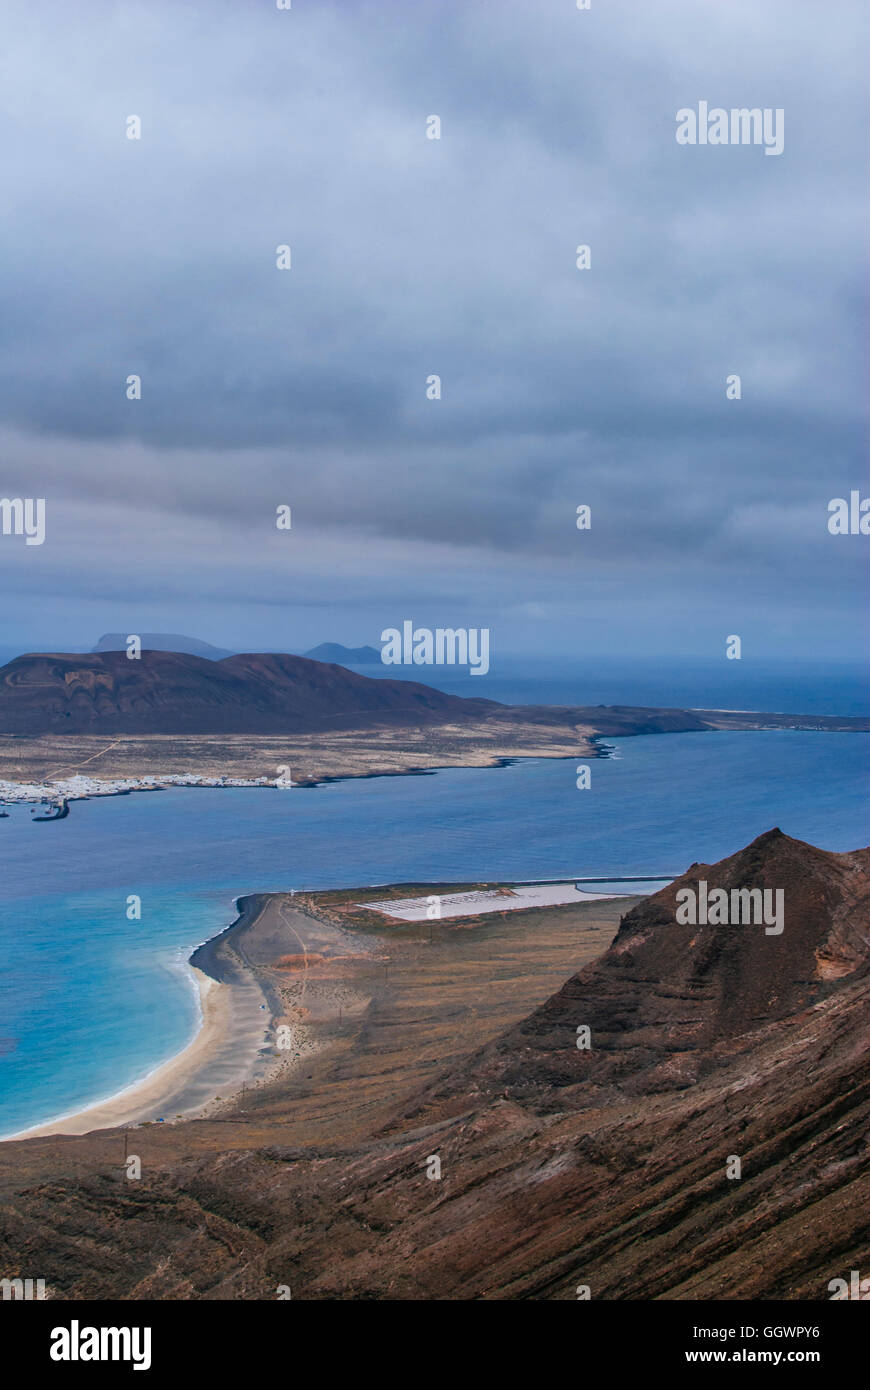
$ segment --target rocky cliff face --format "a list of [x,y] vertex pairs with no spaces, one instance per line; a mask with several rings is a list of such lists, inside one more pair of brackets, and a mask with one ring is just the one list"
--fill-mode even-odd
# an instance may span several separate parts
[[[29,1144],[17,1146],[15,1176],[4,1172],[0,1218],[0,1266],[27,1263],[61,1295],[184,1298],[274,1298],[277,1284],[290,1285],[293,1298],[491,1298],[575,1299],[585,1285],[594,1299],[751,1298],[828,1299],[828,1282],[870,1264],[870,850],[831,855],[772,831],[719,865],[700,866],[626,915],[610,950],[521,1023],[434,1085],[366,1144],[345,1152],[279,1147],[199,1156],[178,1126],[179,1157],[137,1185],[82,1167],[77,1140],[65,1140],[51,1177],[41,1155],[38,1181],[27,1182]],[[763,885],[785,891],[784,930],[776,937],[755,926],[679,924],[676,893],[703,880],[713,889]],[[591,1048],[577,1049],[577,1026],[590,1027]],[[441,1177],[426,1177],[437,1156]]]

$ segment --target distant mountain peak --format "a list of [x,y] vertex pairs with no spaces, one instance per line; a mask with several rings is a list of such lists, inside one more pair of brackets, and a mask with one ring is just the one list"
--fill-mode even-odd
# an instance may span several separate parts
[[144,632],[114,633],[105,633],[92,649],[92,653],[97,653],[126,650],[129,636],[135,635],[139,637],[143,650],[174,652],[199,656],[214,661],[221,660],[232,654],[229,650],[219,648],[199,639],[179,634]]
[[345,665],[350,664],[357,665],[382,664],[380,651],[370,646],[364,646],[356,648],[350,648],[338,643],[322,643],[304,654],[307,658],[328,663]]

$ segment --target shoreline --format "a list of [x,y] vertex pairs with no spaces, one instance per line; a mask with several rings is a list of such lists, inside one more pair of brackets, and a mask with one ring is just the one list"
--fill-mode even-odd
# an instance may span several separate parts
[[[423,776],[461,768],[498,769],[529,759],[607,759],[613,756],[613,740],[681,733],[758,732],[870,733],[870,718],[768,714],[762,712],[607,709],[591,723],[591,711],[554,708],[552,724],[506,722],[469,730],[454,726],[366,732],[351,744],[347,732],[329,737],[317,735],[290,736],[281,740],[231,735],[219,740],[206,736],[128,735],[106,748],[94,735],[0,736],[0,805],[55,804],[183,787],[309,789],[347,781],[386,777]],[[75,769],[105,757],[104,776],[85,775]],[[167,763],[188,768],[177,772],[164,771]],[[72,773],[63,777],[53,770],[59,765]],[[566,714],[583,716],[584,722],[565,719]],[[694,721],[687,726],[679,722],[682,714]],[[291,780],[282,783],[283,772],[288,770]]]
[[[278,984],[266,977],[270,970],[255,928],[273,900],[286,896],[275,892],[244,895],[234,900],[236,918],[194,949],[185,963],[198,995],[199,1019],[195,1032],[181,1050],[117,1092],[75,1110],[0,1137],[1,1144],[51,1137],[73,1137],[104,1131],[209,1118],[231,1104],[250,1083],[268,1082],[293,1064],[285,1053],[278,1052],[268,1036],[287,1011]],[[346,891],[363,897],[392,888],[395,884],[368,884]],[[602,893],[578,892],[578,899],[588,903],[635,895]],[[571,879],[541,881],[539,887],[573,883]],[[414,924],[397,918],[391,925],[400,929]],[[246,945],[261,959],[250,960]],[[310,1043],[300,1056],[311,1057]],[[472,920],[476,913],[459,914]]]
[[[251,789],[269,790],[312,789],[348,781],[413,776],[433,776],[441,772],[467,769],[482,770],[506,768],[521,762],[547,758],[556,761],[570,761],[579,756],[606,760],[612,757],[611,745],[598,745],[597,735],[588,740],[594,747],[579,753],[535,752],[527,754],[498,756],[486,762],[465,763],[457,762],[431,767],[416,766],[380,771],[349,772],[342,774],[325,774],[319,777],[300,778],[289,785],[263,778],[237,779],[206,779],[197,774],[168,774],[164,777],[133,779],[111,778],[86,778],[89,787],[70,789],[70,783],[78,778],[58,779],[57,787],[65,790],[52,790],[50,783],[0,781],[0,806],[39,805],[106,799],[111,797],[179,789],[228,790]],[[64,819],[60,817],[34,818],[38,823]],[[126,785],[128,781],[142,784]]]
[[[193,1052],[218,1010],[218,1003],[213,991],[216,983],[194,968],[192,974],[197,993],[199,1013],[194,1035],[181,1050],[155,1067],[143,1077],[104,1099],[93,1102],[82,1109],[71,1111],[12,1134],[0,1136],[0,1142],[57,1134],[83,1134],[94,1128],[109,1128],[126,1121],[103,1119],[104,1115],[117,1110],[122,1111],[124,1101],[131,1112],[136,1109],[137,1098],[141,1109],[145,1104],[147,1095],[176,1070],[181,1072],[184,1062]],[[89,1119],[94,1122],[85,1124]]]
[[139,1079],[111,1095],[74,1111],[0,1137],[0,1144],[50,1136],[77,1136],[97,1131],[195,1119],[234,1097],[248,1082],[266,1077],[279,1059],[266,1053],[275,1005],[262,981],[229,945],[228,935],[250,924],[260,912],[261,896],[254,895],[236,900],[237,918],[214,936],[195,948],[185,965],[196,987],[199,1003],[199,1020],[194,1034],[184,1047]]

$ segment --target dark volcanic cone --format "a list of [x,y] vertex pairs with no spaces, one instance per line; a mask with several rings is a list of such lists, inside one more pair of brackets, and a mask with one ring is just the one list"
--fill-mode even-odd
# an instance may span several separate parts
[[[740,852],[714,865],[693,864],[686,874],[627,913],[608,952],[578,974],[528,1018],[483,1051],[464,1074],[439,1083],[433,1092],[443,1102],[455,1090],[502,1096],[547,1111],[601,1104],[616,1087],[634,1095],[687,1087],[722,1062],[757,1044],[758,1034],[831,994],[845,980],[866,976],[870,967],[870,849],[844,854],[827,853],[773,829]],[[699,894],[702,880],[708,889],[742,890],[782,891],[783,930],[770,935],[763,924],[695,925],[677,923],[678,891],[689,887]],[[590,1048],[577,1049],[578,1027],[591,1030]]]

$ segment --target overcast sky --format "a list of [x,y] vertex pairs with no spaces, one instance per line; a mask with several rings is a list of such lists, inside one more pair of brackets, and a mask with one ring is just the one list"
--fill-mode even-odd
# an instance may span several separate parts
[[[583,12],[570,0],[294,0],[289,12],[266,0],[56,4],[5,0],[0,17],[3,272],[0,311],[0,496],[46,497],[46,543],[0,536],[1,646],[87,650],[105,630],[187,632],[231,649],[302,649],[320,640],[377,644],[384,626],[488,626],[498,652],[722,653],[729,633],[759,658],[861,656],[868,537],[828,534],[828,500],[870,487],[866,466],[863,238],[867,227],[868,10],[864,0],[596,0]],[[702,100],[713,106],[784,108],[784,149],[678,145],[675,113]],[[742,400],[726,400],[728,374],[742,376]],[[278,505],[292,506],[292,531],[275,528]],[[426,400],[426,378],[441,375],[443,399]],[[577,505],[592,507],[592,529],[576,530]],[[142,400],[125,398],[131,373],[142,376]],[[276,268],[278,245],[291,245],[292,270]],[[574,265],[579,243],[591,246],[591,270]],[[141,141],[126,138],[127,116],[141,117]],[[441,117],[441,140],[426,139],[428,116]]]

